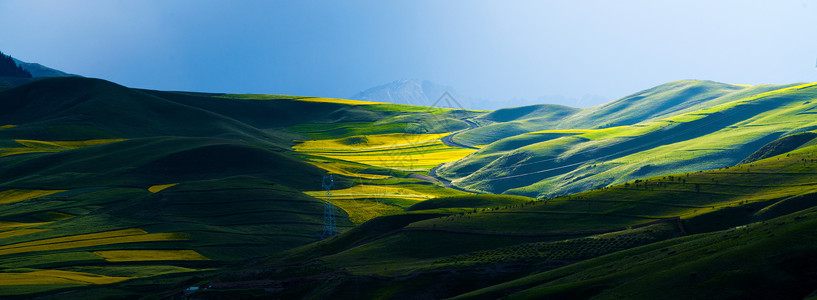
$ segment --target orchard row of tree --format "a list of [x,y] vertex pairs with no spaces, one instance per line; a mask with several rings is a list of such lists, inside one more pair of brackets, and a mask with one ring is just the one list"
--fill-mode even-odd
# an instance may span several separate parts
[[0,77],[15,77],[32,78],[31,73],[16,64],[16,63],[11,57],[4,54],[0,51]]

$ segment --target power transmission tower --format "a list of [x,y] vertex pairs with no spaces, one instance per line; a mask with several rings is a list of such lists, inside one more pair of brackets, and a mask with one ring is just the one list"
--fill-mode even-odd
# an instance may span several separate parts
[[336,227],[335,219],[334,208],[331,202],[331,190],[334,186],[334,183],[332,175],[324,175],[322,182],[322,187],[327,190],[326,198],[324,208],[324,218],[323,222],[324,224],[321,239],[325,239],[333,236],[338,233]]

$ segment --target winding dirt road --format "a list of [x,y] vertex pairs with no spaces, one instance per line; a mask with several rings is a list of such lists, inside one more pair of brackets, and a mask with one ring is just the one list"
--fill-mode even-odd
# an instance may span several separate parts
[[446,145],[452,147],[457,147],[471,149],[478,149],[478,148],[471,146],[458,143],[453,140],[453,137],[458,134],[463,133],[475,129],[479,127],[475,122],[465,119],[461,120],[466,122],[470,128],[451,133],[451,134],[446,136],[442,138],[442,142]]
[[[461,120],[465,122],[469,125],[469,128],[452,133],[446,136],[441,139],[444,144],[450,147],[456,147],[470,149],[478,149],[478,148],[471,146],[458,143],[453,140],[453,137],[458,134],[463,133],[475,129],[479,127],[475,122],[465,119]],[[435,180],[441,183],[446,187],[458,190],[465,192],[474,193],[478,192],[468,190],[452,185],[450,181],[442,177],[437,174],[437,170],[445,164],[442,164],[435,167],[429,171],[429,176]]]

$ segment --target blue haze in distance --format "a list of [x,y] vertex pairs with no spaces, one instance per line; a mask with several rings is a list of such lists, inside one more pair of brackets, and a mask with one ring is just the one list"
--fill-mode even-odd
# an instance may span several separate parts
[[16,58],[84,76],[102,78],[131,87],[212,92],[286,94],[345,98],[372,87],[411,77],[457,88],[458,93],[490,101],[504,101],[510,105],[546,101],[581,107],[595,105],[659,84],[680,79],[702,79],[741,84],[775,84],[816,81],[815,61],[817,57],[817,2],[812,0],[750,1],[479,1],[454,0],[342,1],[235,1],[181,0],[177,1],[63,0],[0,0],[0,50]]

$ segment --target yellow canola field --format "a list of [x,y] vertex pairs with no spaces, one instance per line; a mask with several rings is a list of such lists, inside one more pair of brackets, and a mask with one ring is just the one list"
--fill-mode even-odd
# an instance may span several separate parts
[[52,222],[46,222],[28,223],[12,222],[4,221],[0,221],[0,230],[4,230],[22,227],[34,226],[48,224]]
[[0,130],[10,128],[16,127],[18,125],[2,125],[1,127],[0,125]]
[[67,191],[65,190],[23,190],[13,189],[0,192],[0,205],[12,203],[31,199],[49,195],[57,193]]
[[325,155],[333,158],[346,160],[381,167],[406,171],[425,171],[444,163],[458,160],[474,152],[474,149],[450,148],[453,150],[449,150],[421,153],[390,153],[379,155],[360,155],[356,154],[340,155]]
[[174,183],[170,184],[158,185],[150,186],[152,187],[148,188],[148,191],[152,193],[156,193],[163,190],[168,188],[180,184],[178,183]]
[[56,270],[40,270],[38,271],[19,273],[0,273],[0,286],[23,285],[67,284],[79,284],[83,285],[92,284],[109,284],[131,279],[131,277],[114,277],[88,273]]
[[134,228],[96,233],[46,239],[0,246],[0,255],[5,255],[30,252],[60,250],[96,246],[129,243],[164,241],[187,240],[187,235],[179,233],[159,233],[149,234],[143,230]]
[[305,141],[293,147],[294,150],[304,153],[381,167],[406,171],[420,171],[427,170],[443,163],[457,160],[474,152],[476,150],[450,147],[442,143],[441,138],[449,134],[446,133],[434,134],[418,134],[390,133],[392,134],[363,135],[337,139],[332,139]]
[[[406,188],[383,185],[357,185],[346,189],[334,190],[331,193],[332,200],[354,200],[361,199],[384,198],[395,198],[417,200],[427,200],[435,197],[435,196],[419,192]],[[306,194],[321,199],[326,199],[326,191],[307,191]]]
[[46,212],[35,214],[34,216],[38,218],[43,220],[54,221],[58,221],[68,219],[75,217],[74,215],[67,214],[59,212],[55,212],[51,211],[50,212]]
[[50,230],[52,229],[16,229],[18,230],[13,230],[0,232],[0,239],[29,234],[41,232]]
[[94,254],[101,257],[110,262],[146,261],[182,260],[208,260],[210,259],[192,250],[110,250],[106,251],[95,251]]
[[389,134],[362,135],[336,139],[313,140],[307,141],[293,147],[295,149],[301,151],[325,151],[346,149],[347,150],[374,150],[380,148],[399,148],[409,146],[413,146],[430,142],[438,142],[443,137],[450,133],[428,134],[387,133]]
[[313,98],[301,98],[295,99],[299,101],[313,102],[336,103],[340,104],[353,105],[366,105],[383,104],[387,104],[389,103],[378,102],[374,102],[354,100],[343,99],[329,98],[324,98],[317,97]]
[[599,130],[597,129],[558,129],[554,130],[546,130],[529,132],[524,134],[530,134],[549,133],[555,133],[576,134],[580,134],[593,132]]
[[569,129],[547,130],[531,132],[525,134],[561,133],[560,134],[572,135],[585,138],[592,140],[597,140],[620,137],[625,137],[642,135],[659,129],[666,125],[667,121],[656,121],[650,123],[635,125],[620,126],[596,129]]
[[126,139],[95,139],[97,140],[73,141],[47,141],[25,140],[14,140],[24,147],[14,147],[0,148],[0,157],[30,153],[57,152],[90,146],[123,141]]
[[367,179],[383,179],[391,177],[387,175],[367,174],[359,173],[355,173],[353,168],[351,168],[346,164],[335,162],[324,162],[306,161],[309,163],[325,170],[333,174],[337,174],[351,177],[355,177]]

